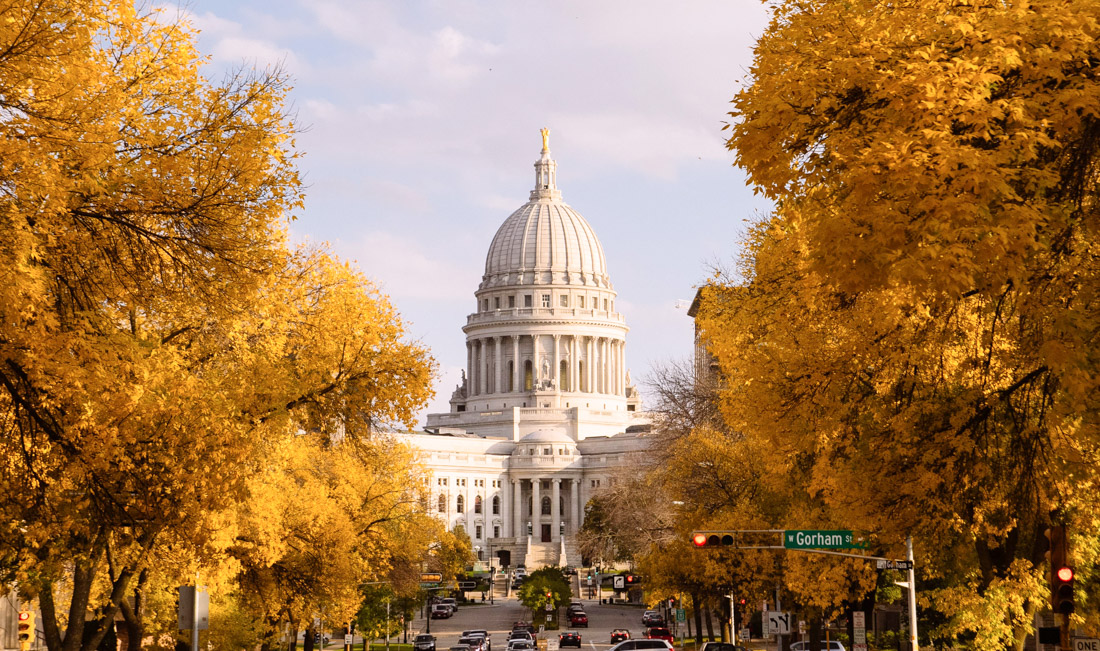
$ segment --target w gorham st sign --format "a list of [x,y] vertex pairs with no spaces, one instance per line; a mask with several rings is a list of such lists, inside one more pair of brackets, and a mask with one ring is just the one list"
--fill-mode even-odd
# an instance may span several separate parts
[[851,531],[847,530],[786,530],[783,537],[783,546],[787,549],[865,549],[868,544],[864,541],[855,539]]

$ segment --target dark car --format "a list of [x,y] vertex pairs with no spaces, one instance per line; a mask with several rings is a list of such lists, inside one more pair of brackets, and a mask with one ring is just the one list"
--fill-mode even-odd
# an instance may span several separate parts
[[573,631],[564,631],[559,636],[559,648],[569,646],[574,646],[578,648],[582,646],[581,636],[580,633]]
[[664,626],[665,622],[663,616],[658,611],[652,610],[648,610],[643,613],[642,620],[642,625],[646,627]]
[[436,604],[432,606],[431,615],[430,615],[432,619],[441,619],[450,618],[453,613],[449,606],[442,604]]
[[[731,644],[727,642],[706,642],[700,649],[700,651],[748,651],[744,646]],[[796,642],[792,647],[792,651],[796,651],[797,645],[801,642]]]
[[582,626],[586,628],[588,627],[588,618],[585,612],[581,611],[575,611],[569,614],[569,618],[570,626]]
[[668,628],[662,627],[650,627],[646,632],[646,639],[658,639],[668,641],[670,644],[674,642],[674,637]]
[[413,651],[436,651],[436,639],[434,636],[427,634],[418,634],[414,640],[413,645]]
[[576,568],[570,565],[566,565],[563,569],[563,574],[567,576],[572,576],[578,574]]
[[615,629],[611,631],[610,643],[615,644],[622,641],[630,639],[631,637],[629,630],[625,629]]

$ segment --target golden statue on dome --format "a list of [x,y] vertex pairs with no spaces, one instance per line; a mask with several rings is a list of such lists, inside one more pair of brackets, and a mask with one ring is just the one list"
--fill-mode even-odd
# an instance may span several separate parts
[[547,128],[541,128],[540,131],[542,138],[542,152],[549,152],[548,142],[550,130]]

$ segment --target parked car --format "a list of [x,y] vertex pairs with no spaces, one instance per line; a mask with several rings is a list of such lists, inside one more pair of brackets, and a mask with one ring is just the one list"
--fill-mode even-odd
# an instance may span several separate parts
[[615,644],[622,641],[632,639],[629,630],[625,629],[615,629],[611,631],[610,643]]
[[670,630],[664,627],[650,627],[646,632],[646,639],[659,639],[668,641],[670,643],[674,643],[674,638]]
[[413,651],[436,651],[436,638],[429,634],[418,634],[414,640],[413,645]]
[[574,646],[578,648],[582,646],[581,636],[580,633],[573,631],[566,631],[559,634],[559,648],[567,646]]
[[614,645],[607,651],[638,651],[642,650],[649,651],[653,650],[658,651],[672,651],[673,647],[671,643],[666,640],[660,639],[628,639]]
[[579,610],[569,613],[569,622],[571,627],[582,626],[586,628],[588,627],[588,617],[584,611]]
[[432,606],[431,615],[430,615],[432,619],[443,619],[452,617],[453,612],[449,606],[437,603]]
[[[826,642],[822,641],[820,648],[821,651],[846,651],[842,643],[838,641],[832,641]],[[796,642],[791,645],[791,651],[810,651],[811,647],[810,642],[803,642]]]
[[664,617],[656,610],[646,610],[642,616],[642,624],[644,627],[663,626],[665,625]]

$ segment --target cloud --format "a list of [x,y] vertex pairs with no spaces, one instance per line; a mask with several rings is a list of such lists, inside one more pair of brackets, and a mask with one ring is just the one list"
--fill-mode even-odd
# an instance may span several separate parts
[[416,236],[406,237],[391,231],[374,231],[367,234],[349,251],[358,262],[361,269],[388,294],[414,299],[453,300],[457,298],[467,300],[480,281],[481,265],[471,264],[469,257],[460,255],[458,260],[451,260],[440,256],[437,252],[445,249],[444,245],[432,247],[425,239]]
[[271,40],[249,35],[241,24],[209,12],[198,14],[185,14],[189,20],[203,36],[204,41],[210,44],[205,47],[217,62],[230,66],[246,65],[261,68],[272,68],[280,66],[296,75],[308,74],[308,69],[293,50],[288,47],[280,46]]

